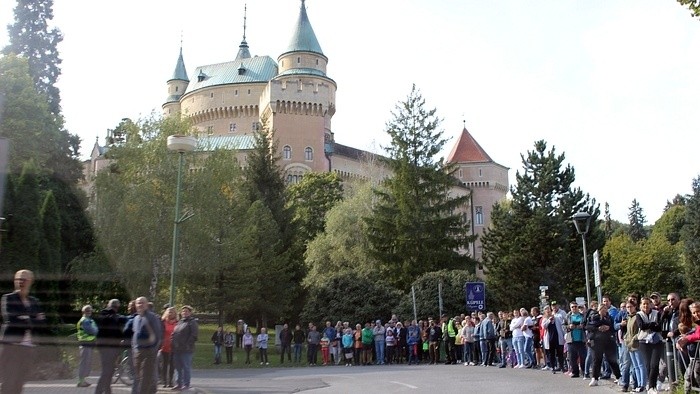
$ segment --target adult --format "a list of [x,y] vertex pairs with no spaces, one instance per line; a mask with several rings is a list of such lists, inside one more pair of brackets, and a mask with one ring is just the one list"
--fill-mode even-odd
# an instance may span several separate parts
[[637,304],[635,300],[629,300],[626,304],[626,309],[629,317],[621,323],[621,331],[624,331],[623,341],[623,345],[626,349],[630,360],[631,367],[628,376],[623,375],[622,384],[622,392],[630,390],[631,377],[634,376],[635,387],[633,387],[633,392],[639,392],[643,391],[646,383],[646,369],[642,355],[639,349],[639,343],[637,336],[640,330],[639,318],[637,314]]
[[311,325],[310,330],[307,335],[307,360],[309,365],[314,366],[317,364],[317,358],[319,343],[320,345],[321,336],[317,329],[316,325]]
[[376,365],[382,365],[386,363],[384,359],[386,330],[384,326],[381,324],[381,320],[376,320],[376,324],[373,330],[373,337],[375,350],[376,360]]
[[235,336],[232,331],[228,331],[224,336],[224,345],[226,356],[226,360],[227,364],[231,364],[233,360],[233,348],[235,340]]
[[156,382],[157,353],[162,339],[162,326],[159,317],[154,314],[150,309],[148,299],[142,296],[135,299],[135,305],[137,314],[134,318],[133,323],[133,334],[131,343],[134,371],[134,383],[132,387],[132,393],[137,394],[154,393],[157,391]]
[[172,335],[178,322],[176,309],[173,307],[167,307],[161,318],[162,319],[163,333],[163,339],[160,350],[160,355],[162,362],[162,368],[160,372],[160,377],[163,381],[164,387],[173,387],[174,367],[174,363],[172,349]]
[[691,334],[689,330],[691,328],[687,326],[688,330],[685,330],[678,340],[676,346],[679,351],[689,350],[685,347],[693,343],[695,345],[695,349],[689,351],[690,355],[693,359],[686,370],[684,388],[685,393],[690,393],[693,387],[698,387],[700,384],[700,362],[697,358],[700,356],[698,347],[698,341],[700,341],[700,318],[700,302],[694,302],[689,305],[689,307],[691,314],[690,320],[697,326]]
[[439,325],[435,324],[434,320],[430,320],[428,329],[429,335],[429,356],[431,365],[439,363],[440,353],[440,340],[443,334],[441,327]]
[[256,342],[259,352],[260,365],[269,365],[267,353],[268,347],[268,343],[269,337],[267,333],[267,329],[264,327],[262,327],[259,334],[257,335]]
[[77,387],[89,387],[91,384],[85,380],[90,373],[92,362],[92,355],[98,331],[97,325],[92,317],[93,309],[91,305],[86,305],[81,308],[82,316],[76,325],[77,329],[76,335],[79,343],[79,355],[78,380]]
[[212,334],[211,341],[214,346],[214,364],[221,364],[221,351],[223,346],[224,338],[224,333],[223,326],[219,325],[216,331]]
[[542,336],[541,342],[547,356],[548,364],[543,367],[544,370],[551,370],[554,374],[558,370],[564,371],[566,369],[564,361],[564,331],[563,327],[564,321],[561,317],[561,315],[554,312],[553,307],[545,306],[544,310],[544,314],[540,322],[540,332]]
[[301,358],[302,350],[306,335],[299,324],[297,324],[292,334],[293,338],[294,352],[294,363],[301,363]]
[[661,323],[660,325],[661,314],[658,310],[653,308],[653,301],[649,298],[645,297],[641,299],[640,311],[637,314],[640,321],[640,330],[645,332],[641,338],[638,337],[640,350],[642,354],[646,369],[646,374],[648,378],[648,394],[656,394],[656,387],[659,375],[659,364],[664,352],[664,344],[661,337]]
[[242,337],[242,345],[243,345],[246,356],[245,364],[250,364],[251,362],[250,360],[250,356],[254,342],[254,338],[249,327],[246,327],[245,331]]
[[[499,338],[499,347],[501,354],[501,361],[498,368],[504,368],[507,366],[509,355],[513,350],[512,333],[510,327],[511,319],[509,319],[508,313],[503,311],[498,311],[499,319],[496,328]],[[466,366],[466,359],[465,364]]]
[[370,365],[372,360],[373,337],[373,333],[370,322],[366,322],[364,327],[361,332],[362,350],[362,365]]
[[288,359],[288,361],[291,362],[291,345],[293,337],[291,330],[290,331],[289,326],[286,322],[279,334],[280,344],[280,364],[284,363],[284,357],[286,352]]
[[586,349],[586,333],[585,329],[586,323],[582,313],[583,305],[579,306],[574,301],[570,306],[570,312],[567,316],[567,328],[570,333],[571,341],[567,344],[568,348],[569,367],[571,372],[571,378],[579,378],[581,368],[584,364],[587,350]]
[[95,318],[98,327],[98,331],[96,339],[96,345],[100,356],[101,372],[94,394],[110,394],[112,378],[118,358],[124,349],[126,343],[123,331],[127,318],[119,314],[120,302],[118,299],[110,299],[105,307]]
[[0,342],[4,344],[0,357],[0,374],[2,381],[0,392],[4,394],[21,392],[26,381],[29,371],[31,371],[35,361],[34,347],[38,330],[46,326],[46,319],[37,298],[28,295],[35,278],[31,270],[18,270],[14,276],[14,292],[3,295],[0,302],[3,320],[0,330]]
[[[667,304],[662,308],[661,325],[661,333],[665,348],[666,360],[666,374],[669,378],[669,381],[675,383],[677,379],[676,372],[675,360],[680,360],[680,357],[675,348],[675,340],[680,334],[678,329],[679,325],[679,309],[681,300],[678,293],[672,292],[667,295]],[[681,368],[683,374],[686,368]],[[681,366],[684,366],[681,361]]]
[[533,357],[534,362],[530,364],[530,368],[537,368],[546,364],[544,351],[542,345],[542,334],[540,331],[540,325],[542,317],[539,307],[532,307],[530,313],[531,324],[529,324],[529,330],[524,330],[524,335],[526,339],[526,353]]
[[191,378],[192,363],[195,346],[198,336],[199,329],[197,320],[192,315],[193,310],[191,306],[186,305],[181,308],[181,317],[173,330],[172,337],[172,343],[173,359],[177,375],[177,384],[172,390],[186,390],[190,388]]
[[592,377],[589,386],[597,386],[601,375],[601,370],[603,357],[606,358],[616,378],[619,379],[621,376],[617,359],[617,351],[614,332],[614,324],[612,319],[608,312],[607,308],[604,304],[599,306],[598,313],[592,313],[589,318],[586,327],[593,342],[593,366]]
[[[443,324],[442,329],[443,335],[443,339],[445,343],[445,347],[446,359],[445,364],[456,364],[456,353],[455,345],[457,330],[454,318],[449,318],[447,315],[443,314],[442,317]],[[487,360],[484,358],[484,362]]]
[[515,368],[524,368],[527,357],[525,354],[525,344],[526,340],[523,333],[523,326],[527,312],[523,307],[519,310],[514,310],[514,317],[509,325],[513,336],[513,345],[516,353],[517,361]]
[[480,340],[480,348],[482,356],[482,367],[491,366],[495,357],[495,342],[497,337],[496,330],[493,320],[493,313],[489,312],[485,315],[480,311],[480,317],[482,318],[480,332],[481,333]]

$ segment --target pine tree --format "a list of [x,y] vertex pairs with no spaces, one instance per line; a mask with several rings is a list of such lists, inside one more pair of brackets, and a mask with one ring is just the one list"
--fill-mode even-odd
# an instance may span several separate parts
[[40,252],[40,261],[45,270],[53,274],[59,274],[63,272],[61,264],[61,223],[58,209],[53,192],[49,191],[44,198],[40,211],[42,232],[42,240]]
[[638,242],[647,238],[647,233],[644,227],[646,220],[641,207],[638,201],[634,199],[630,207],[628,216],[629,220],[629,234],[631,238],[634,242]]
[[371,253],[384,267],[388,278],[397,288],[405,290],[421,274],[447,268],[474,270],[473,261],[459,249],[465,250],[473,239],[469,234],[469,223],[463,221],[460,211],[468,207],[469,195],[451,197],[450,190],[458,185],[453,175],[455,168],[437,157],[446,143],[439,128],[440,120],[436,115],[436,109],[425,109],[425,101],[420,92],[414,85],[407,99],[396,106],[392,121],[387,124],[387,132],[391,138],[391,143],[386,149],[389,156],[385,163],[393,173],[375,190],[376,202],[371,215],[365,219],[368,225]]
[[[585,275],[582,260],[581,241],[571,221],[571,217],[575,212],[584,211],[591,213],[591,226],[587,236],[589,252],[598,248],[604,243],[604,233],[595,223],[600,213],[596,201],[572,185],[575,180],[574,168],[570,165],[564,166],[565,154],[557,155],[554,148],[548,151],[545,141],[536,141],[534,150],[522,156],[523,172],[516,172],[516,184],[511,187],[512,201],[497,204],[492,213],[492,224],[483,237],[484,257],[488,285],[498,307],[515,307],[535,304],[539,297],[539,285],[548,285],[550,297],[569,299],[584,294]],[[513,278],[517,272],[517,281]]]
[[13,53],[28,59],[32,77],[37,91],[46,96],[48,101],[51,113],[57,118],[60,114],[60,91],[55,85],[59,77],[61,60],[58,51],[57,46],[63,39],[61,32],[56,28],[49,28],[49,24],[53,17],[53,0],[17,0],[17,4],[14,10],[15,20],[14,24],[8,26],[10,44],[3,49],[4,54]]
[[684,278],[686,285],[686,290],[687,294],[696,295],[700,295],[700,175],[692,181],[692,195],[686,200],[685,225],[682,230],[682,239],[684,243],[684,259],[683,264],[685,273]]

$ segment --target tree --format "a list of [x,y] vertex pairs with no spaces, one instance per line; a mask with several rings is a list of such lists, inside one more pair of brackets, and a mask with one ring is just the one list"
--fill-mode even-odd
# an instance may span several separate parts
[[14,54],[26,58],[29,63],[29,69],[37,91],[47,98],[50,112],[56,117],[60,116],[60,91],[55,85],[59,77],[61,60],[59,56],[57,47],[63,38],[58,28],[49,28],[49,23],[53,18],[53,0],[18,0],[14,10],[15,20],[13,24],[8,26],[10,44],[2,50],[4,54]]
[[677,0],[681,5],[686,7],[691,11],[691,15],[694,17],[700,17],[700,0]]
[[[573,186],[575,179],[574,168],[570,165],[564,166],[565,154],[558,155],[553,147],[549,152],[545,141],[535,141],[534,150],[522,155],[523,171],[516,172],[516,184],[511,187],[512,200],[495,205],[492,214],[492,224],[483,237],[484,263],[487,274],[487,284],[497,308],[537,305],[540,285],[548,285],[550,296],[559,299],[570,299],[584,293],[585,276],[582,261],[581,239],[575,231],[570,217],[576,212],[585,211],[591,214],[591,225],[587,238],[589,251],[602,247],[605,235],[603,229],[596,224],[600,212],[595,200]],[[515,272],[518,276],[517,281],[512,277]]]
[[440,122],[435,109],[429,110],[425,108],[425,101],[415,84],[405,102],[398,103],[392,119],[386,126],[386,131],[392,139],[386,150],[390,158],[384,161],[393,173],[375,191],[376,202],[371,215],[367,219],[372,256],[386,269],[387,279],[399,289],[407,289],[415,278],[424,273],[447,268],[474,269],[474,262],[462,250],[466,250],[474,238],[470,236],[469,223],[463,221],[460,212],[467,208],[469,200],[467,192],[455,198],[449,192],[458,185],[453,175],[454,165],[444,163],[442,158],[436,159],[446,142],[439,127]]
[[53,274],[58,278],[63,272],[61,261],[61,223],[58,209],[53,192],[48,191],[41,206],[40,212],[42,235],[42,240],[40,250],[40,262],[45,271]]
[[369,252],[369,243],[367,225],[361,218],[370,216],[373,196],[372,185],[369,181],[358,181],[348,183],[346,189],[347,196],[328,211],[325,218],[326,222],[325,230],[308,243],[305,255],[305,261],[307,273],[303,283],[307,289],[321,283],[325,283],[339,273],[351,272],[372,277],[384,277],[384,273]]
[[[442,270],[423,274],[412,283],[412,287],[415,288],[416,300],[416,312],[418,319],[424,319],[431,316],[436,317],[440,315],[440,310],[438,286],[440,283],[442,290],[442,301],[443,313],[447,313],[451,317],[466,310],[466,301],[465,286],[467,282],[473,282],[478,281],[477,277],[471,272],[464,270]],[[405,319],[409,318],[413,319],[413,301],[411,291],[405,293],[395,311],[399,316]]]
[[288,204],[292,207],[294,225],[299,241],[304,245],[324,230],[326,213],[332,209],[343,197],[343,188],[339,174],[332,172],[325,173],[306,173],[301,181],[288,187]]
[[641,207],[638,201],[634,199],[629,209],[628,217],[630,226],[628,231],[631,238],[635,243],[639,241],[647,238],[647,233],[644,227],[646,220]]
[[700,295],[700,175],[692,181],[692,193],[687,200],[685,215],[685,225],[682,230],[682,234],[684,258],[682,263],[684,274],[685,286],[687,293],[696,296]]
[[14,184],[14,190],[12,194],[15,198],[8,206],[8,211],[11,215],[7,225],[8,229],[7,235],[3,237],[4,243],[2,250],[4,255],[3,264],[6,272],[13,272],[24,267],[42,267],[37,273],[45,274],[46,270],[40,265],[39,252],[43,239],[40,210],[41,202],[41,194],[38,185],[36,164],[30,161],[25,164],[21,174]]

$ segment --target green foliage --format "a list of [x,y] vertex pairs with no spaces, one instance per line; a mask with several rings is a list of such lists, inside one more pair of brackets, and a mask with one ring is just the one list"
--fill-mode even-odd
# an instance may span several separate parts
[[368,254],[369,244],[367,233],[367,224],[361,219],[370,215],[373,196],[371,182],[358,181],[359,184],[352,184],[345,199],[337,203],[326,215],[326,225],[325,231],[317,235],[308,245],[305,256],[307,272],[304,283],[307,288],[326,281],[337,274],[343,272],[353,272],[363,275],[373,276],[378,275],[383,276],[375,260]]
[[42,237],[39,260],[46,271],[55,274],[59,275],[63,272],[61,264],[61,223],[58,208],[56,204],[56,200],[52,191],[49,191],[45,196],[43,203],[40,210]]
[[638,242],[642,240],[647,238],[647,233],[644,227],[646,220],[641,207],[638,201],[634,199],[630,207],[628,216],[629,220],[629,229],[628,229],[630,237],[634,242]]
[[59,90],[55,85],[59,77],[61,60],[59,56],[57,47],[64,37],[57,28],[49,28],[49,23],[53,18],[53,0],[17,0],[17,4],[14,10],[15,22],[8,26],[10,44],[1,51],[5,54],[13,54],[23,57],[28,60],[30,73],[37,91],[48,99],[50,111],[55,116],[60,116],[60,95]]
[[[572,186],[575,179],[574,168],[570,165],[564,166],[565,154],[557,155],[554,148],[548,151],[545,141],[536,141],[534,150],[522,156],[523,172],[516,172],[516,184],[511,187],[512,201],[495,205],[491,216],[492,224],[483,237],[484,257],[488,287],[496,308],[529,307],[538,303],[539,285],[547,285],[549,295],[558,299],[570,299],[585,293],[585,276],[582,261],[582,243],[571,221],[571,217],[575,212],[586,211],[592,215],[590,230],[587,236],[588,250],[596,250],[603,245],[605,235],[602,227],[597,224],[599,209],[595,201],[579,189]],[[512,276],[517,272],[517,280]]]
[[446,142],[439,127],[440,122],[435,109],[429,110],[425,108],[425,100],[414,85],[406,101],[398,104],[386,129],[392,143],[386,148],[389,158],[385,163],[393,173],[375,191],[376,202],[371,215],[365,219],[368,227],[372,255],[384,267],[386,278],[399,289],[407,289],[416,278],[424,273],[446,268],[474,269],[474,262],[463,252],[474,239],[470,234],[470,226],[462,218],[460,212],[468,208],[469,195],[465,193],[455,198],[450,193],[457,183],[452,175],[454,167],[437,158]]
[[[415,280],[412,285],[415,289],[416,301],[416,314],[419,319],[424,319],[428,317],[436,317],[440,316],[438,284],[441,283],[442,290],[443,312],[451,316],[467,311],[466,310],[465,283],[479,281],[474,274],[466,270],[441,270],[424,274]],[[395,311],[402,319],[413,318],[413,301],[410,289],[402,298]]]
[[8,206],[9,219],[7,225],[8,232],[3,237],[3,271],[14,272],[20,269],[30,267],[38,273],[46,273],[46,268],[40,265],[39,252],[43,237],[41,223],[40,206],[42,201],[37,178],[37,169],[33,162],[29,161],[25,165],[19,178],[14,183],[14,189],[12,195],[15,199]]
[[685,215],[685,225],[681,232],[684,248],[684,258],[682,263],[685,282],[685,288],[688,294],[696,296],[700,296],[700,175],[692,181],[692,194],[688,197]]
[[328,320],[335,321],[348,321],[352,324],[368,322],[377,319],[386,320],[390,317],[403,293],[385,283],[380,276],[349,272],[343,272],[333,275],[327,282],[320,283],[310,289],[300,320],[304,322],[320,322]]
[[679,4],[686,7],[691,11],[691,15],[694,17],[700,17],[700,0],[677,0]]
[[339,175],[334,172],[306,173],[301,181],[288,187],[289,203],[294,213],[293,219],[298,239],[304,245],[324,230],[326,213],[332,209],[343,197],[343,188]]
[[682,230],[685,224],[686,214],[686,205],[672,205],[665,209],[664,214],[654,223],[652,235],[659,233],[673,245],[674,245],[681,241],[681,236]]

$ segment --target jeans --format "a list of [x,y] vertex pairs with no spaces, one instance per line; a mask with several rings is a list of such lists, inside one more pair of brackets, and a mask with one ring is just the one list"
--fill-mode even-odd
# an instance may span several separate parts
[[589,376],[591,372],[591,368],[593,361],[593,350],[591,346],[587,346],[587,353],[585,358],[584,367],[584,376]]
[[513,345],[515,349],[517,358],[517,365],[524,365],[525,361],[526,341],[524,336],[513,337]]
[[375,346],[376,360],[376,364],[384,364],[384,356],[385,341],[383,340],[376,340],[375,338]]
[[307,360],[309,364],[316,364],[317,362],[317,352],[318,344],[313,344],[309,343],[307,349]]
[[534,353],[534,341],[532,337],[525,337],[525,357],[527,357],[530,361],[530,365],[534,367],[537,363]]
[[222,345],[218,344],[214,344],[214,360],[216,364],[219,364],[221,361],[221,351]]
[[293,344],[294,352],[294,362],[299,363],[297,362],[301,362],[302,349],[303,345],[302,343],[295,343]]
[[628,352],[630,360],[631,366],[631,372],[634,377],[635,383],[635,387],[645,387],[647,378],[646,373],[646,369],[642,355],[642,351],[638,350]]
[[193,353],[174,353],[173,356],[174,361],[177,372],[177,386],[184,387],[189,387],[190,385],[192,363],[193,357]]
[[618,345],[618,356],[621,375],[620,382],[622,386],[629,386],[630,382],[630,360],[629,349],[624,345]]
[[467,363],[468,362],[473,362],[472,352],[473,342],[471,343],[465,342],[463,348],[463,354],[462,358],[463,362]]
[[507,365],[510,352],[513,350],[513,343],[512,338],[500,338],[499,341],[499,345],[501,352],[501,361],[500,365],[505,366]]
[[173,382],[174,372],[174,364],[173,353],[161,352],[162,362],[162,369],[160,377],[162,381],[163,381],[165,385],[172,386]]
[[291,350],[290,345],[292,344],[286,343],[288,344],[282,343],[280,349],[280,363],[283,363],[285,354],[286,352],[289,361],[291,362]]

